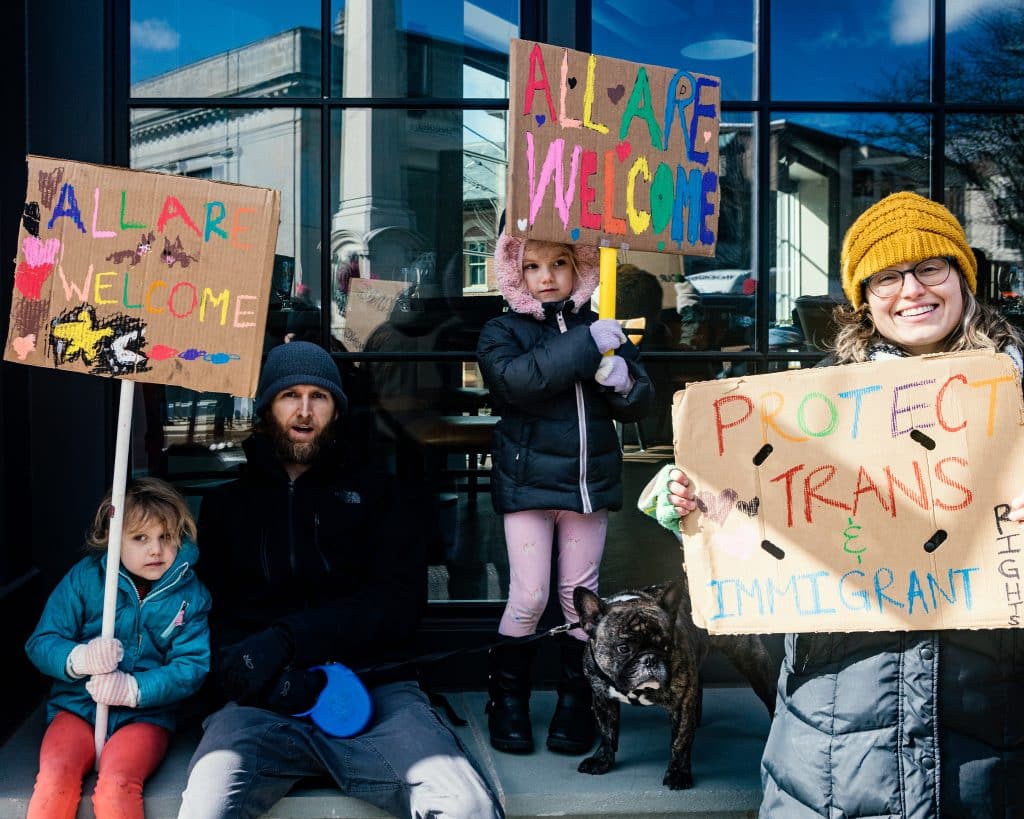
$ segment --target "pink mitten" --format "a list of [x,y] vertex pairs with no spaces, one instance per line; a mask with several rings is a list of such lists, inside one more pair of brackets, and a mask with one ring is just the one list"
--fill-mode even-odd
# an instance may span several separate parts
[[613,319],[601,319],[588,326],[599,352],[603,354],[611,350],[617,349],[626,339],[619,322]]
[[633,387],[634,381],[630,374],[625,360],[621,356],[613,355],[602,359],[595,374],[595,379],[598,383],[611,388],[620,395],[627,395]]
[[123,706],[131,708],[137,707],[139,698],[139,686],[133,675],[119,671],[93,676],[86,682],[86,689],[96,703],[112,706]]
[[70,676],[77,678],[98,674],[102,674],[114,671],[123,657],[123,647],[120,641],[115,638],[96,637],[88,642],[77,645],[70,653],[67,663],[67,670]]

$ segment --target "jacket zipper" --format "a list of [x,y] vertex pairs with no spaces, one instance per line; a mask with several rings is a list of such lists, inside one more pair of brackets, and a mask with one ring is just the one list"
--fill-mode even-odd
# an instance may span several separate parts
[[119,568],[119,576],[124,578],[134,593],[139,612],[136,635],[136,653],[140,654],[142,647],[142,619],[141,608],[149,601],[160,594],[168,591],[177,585],[189,568],[187,561],[180,566],[174,576],[152,588],[143,600],[140,596],[138,590],[123,566]]
[[[593,510],[587,487],[587,459],[586,419],[585,404],[582,385],[578,380],[574,382],[577,409],[580,451],[579,456],[579,486],[581,497],[583,514],[590,514]],[[562,334],[568,331],[563,315],[560,311],[556,316],[559,329]]]
[[294,481],[289,481],[288,488],[288,533],[289,555],[289,565],[292,577],[296,576],[296,562],[294,528],[294,502],[295,490]]
[[318,513],[314,513],[314,546],[316,552],[320,558],[324,568],[327,573],[331,572],[331,566],[325,555],[320,547],[320,540],[319,535],[320,521]]

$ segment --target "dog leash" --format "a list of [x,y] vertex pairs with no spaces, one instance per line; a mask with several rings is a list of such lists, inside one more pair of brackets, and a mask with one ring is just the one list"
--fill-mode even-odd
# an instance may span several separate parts
[[354,669],[355,673],[361,676],[387,672],[412,665],[437,662],[441,660],[460,655],[477,653],[508,645],[524,645],[550,636],[554,636],[582,626],[580,621],[572,623],[566,623],[545,631],[522,637],[508,637],[504,639],[483,645],[419,655],[402,660],[382,663]]
[[[525,645],[548,637],[555,636],[581,627],[581,621],[566,623],[545,631],[522,637],[511,637],[478,646],[423,654],[402,660],[380,663],[355,669],[354,673],[359,677],[381,674],[410,666],[431,663],[457,656],[477,653],[511,645]],[[425,690],[432,705],[442,708],[450,720],[457,725],[467,725],[466,721],[460,717],[444,696],[429,690]]]

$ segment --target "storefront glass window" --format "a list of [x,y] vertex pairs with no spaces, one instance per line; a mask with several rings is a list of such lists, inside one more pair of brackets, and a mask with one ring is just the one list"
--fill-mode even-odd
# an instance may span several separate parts
[[[197,5],[193,0],[162,5],[132,0],[130,166],[278,189],[283,203],[266,345],[298,337],[318,341],[337,355],[369,453],[396,472],[429,555],[431,601],[501,601],[509,583],[503,533],[488,496],[490,436],[497,419],[474,358],[479,329],[503,308],[493,271],[493,248],[506,197],[508,40],[520,32],[519,0],[334,0],[324,21],[320,2]],[[689,0],[596,0],[578,4],[545,3],[547,28],[573,33],[572,12],[590,9],[589,50],[598,54],[722,77],[717,248],[713,258],[619,251],[618,316],[641,351],[658,393],[657,410],[638,424],[623,424],[625,509],[612,514],[601,584],[610,590],[661,580],[678,572],[679,554],[673,539],[634,511],[636,496],[659,464],[673,457],[671,407],[674,393],[690,382],[814,364],[829,339],[828,310],[841,295],[838,266],[842,233],[865,207],[897,189],[941,196],[964,223],[980,258],[979,293],[1024,318],[1020,185],[1022,116],[1021,11],[1002,3],[972,16],[947,3],[945,99],[934,92],[932,0],[807,5],[793,0],[770,0],[768,21],[759,21],[757,0],[723,0],[712,9]],[[145,427],[135,466],[185,482],[217,479],[244,460],[238,445],[252,427],[251,400],[147,385],[141,397]],[[757,50],[758,36],[770,43],[770,78]],[[206,109],[174,97],[210,97]]]
[[722,78],[722,100],[749,100],[754,98],[756,86],[755,35],[756,0],[724,0],[711,4],[687,0],[652,0],[642,3],[628,3],[621,0],[592,0],[592,51],[597,54],[672,68],[682,68]]
[[[828,317],[834,304],[843,299],[839,269],[841,242],[846,229],[863,210],[886,195],[904,189],[927,194],[929,172],[928,141],[929,119],[921,115],[895,117],[887,115],[791,114],[780,112],[771,127],[772,195],[769,217],[774,263],[771,273],[771,314],[769,318],[769,351],[824,349],[832,333]],[[911,124],[923,139],[914,139]]]
[[351,98],[391,97],[396,98],[500,98],[506,96],[509,39],[518,36],[519,3],[514,0],[346,0],[333,0],[332,9],[335,75],[331,85],[332,96]]
[[981,96],[988,102],[1015,103],[1024,102],[1024,6],[1011,2],[1000,3],[996,2],[977,6],[973,4],[949,3],[946,12],[947,57],[946,62],[946,96],[948,100],[960,102],[978,102]]
[[[482,253],[492,254],[499,218],[504,207],[507,164],[504,111],[432,109],[393,110],[350,108],[333,113],[332,142],[338,152],[339,174],[335,177],[331,199],[339,204],[332,216],[331,255],[332,282],[331,329],[334,348],[348,352],[395,351],[426,353],[442,351],[475,351],[477,334],[484,321],[500,312],[502,299]],[[472,259],[481,278],[467,285],[465,274],[467,236],[478,249]]]
[[248,2],[213,3],[202,0],[130,0],[131,78],[133,97],[280,96],[282,92],[295,96],[318,97],[321,89],[320,0],[294,0],[285,4],[274,0],[252,0]]
[[950,116],[947,121],[946,155],[946,203],[965,224],[968,239],[979,261],[978,280],[978,295],[998,304],[1006,316],[1020,328],[1024,328],[1024,149],[1019,136],[1024,128],[1024,115],[971,115]]
[[771,95],[778,100],[907,101],[907,85],[923,80],[918,88],[927,94],[932,31],[931,22],[932,0],[905,0],[893,4],[885,0],[837,0],[827,3],[809,3],[804,0],[774,0],[771,4]]

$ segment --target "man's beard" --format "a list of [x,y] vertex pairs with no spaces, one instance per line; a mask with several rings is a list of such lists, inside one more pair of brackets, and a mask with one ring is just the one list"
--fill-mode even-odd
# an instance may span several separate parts
[[267,418],[267,429],[273,442],[275,453],[284,464],[289,464],[311,465],[317,460],[322,452],[332,439],[331,424],[319,431],[311,441],[305,442],[296,442],[291,440],[289,436],[289,429],[280,425],[274,418]]

